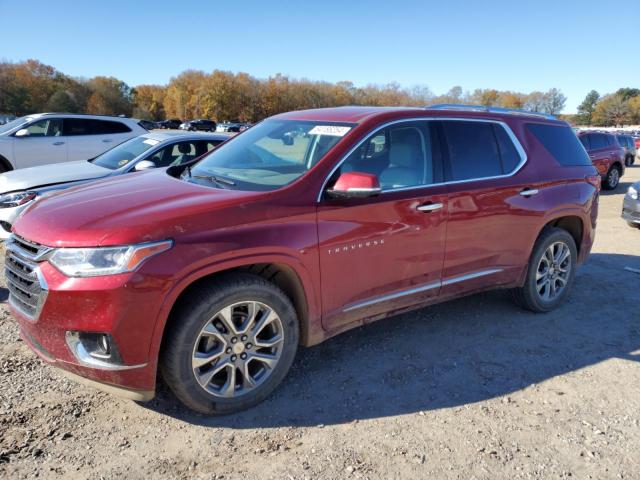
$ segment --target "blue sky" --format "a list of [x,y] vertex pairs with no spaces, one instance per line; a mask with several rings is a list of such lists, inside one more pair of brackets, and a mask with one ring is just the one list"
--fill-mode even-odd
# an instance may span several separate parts
[[409,0],[333,1],[176,0],[42,1],[0,0],[0,60],[16,61],[35,58],[73,76],[113,75],[133,86],[143,83],[164,83],[185,69],[245,71],[262,79],[276,73],[327,81],[352,80],[357,86],[395,81],[404,86],[426,85],[438,95],[459,84],[463,89],[492,88],[525,91],[560,88],[568,98],[566,113],[573,113],[588,91],[610,92],[624,86],[640,87],[640,62],[636,53],[639,33],[638,0],[610,2],[549,0],[527,1],[419,1]]

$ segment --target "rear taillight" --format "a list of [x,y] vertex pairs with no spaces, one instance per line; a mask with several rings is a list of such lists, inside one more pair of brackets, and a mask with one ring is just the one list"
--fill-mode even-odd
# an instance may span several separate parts
[[601,177],[598,175],[589,175],[584,178],[588,181],[587,182],[593,185],[599,191],[601,187]]

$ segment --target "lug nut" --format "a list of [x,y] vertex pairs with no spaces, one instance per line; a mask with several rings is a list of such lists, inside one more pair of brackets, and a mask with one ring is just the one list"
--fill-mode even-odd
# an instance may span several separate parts
[[228,348],[227,348],[225,352],[226,354],[230,354],[232,350],[230,347]]
[[249,349],[251,349],[253,345],[251,343],[247,343],[249,344],[246,344],[246,348]]
[[234,337],[231,339],[231,343],[235,343],[233,344],[237,343],[237,339],[238,338]]
[[243,360],[247,358],[247,354],[246,353],[242,353],[240,356],[241,359]]
[[236,355],[232,355],[231,357],[231,361],[234,362],[236,361],[237,357]]
[[247,339],[247,335],[243,335],[241,338],[242,341],[246,341]]

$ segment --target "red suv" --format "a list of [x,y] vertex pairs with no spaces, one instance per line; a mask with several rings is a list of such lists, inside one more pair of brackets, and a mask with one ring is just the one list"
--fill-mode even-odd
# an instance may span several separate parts
[[520,306],[539,313],[554,309],[568,296],[578,265],[586,260],[594,240],[600,178],[569,125],[548,116],[480,107],[435,106],[427,109],[350,107],[292,112],[272,117],[250,128],[197,162],[81,186],[36,202],[15,224],[5,263],[11,306],[24,340],[41,358],[78,378],[141,401],[153,397],[157,371],[184,404],[206,414],[233,412],[259,403],[284,379],[299,346],[314,345],[348,329],[398,313],[489,289],[511,289]]
[[624,147],[619,144],[618,139],[616,135],[600,132],[587,132],[585,131],[578,134],[580,140],[587,151],[592,161],[602,178],[602,188],[609,190],[613,190],[618,186],[619,182],[625,171],[625,161],[626,151]]

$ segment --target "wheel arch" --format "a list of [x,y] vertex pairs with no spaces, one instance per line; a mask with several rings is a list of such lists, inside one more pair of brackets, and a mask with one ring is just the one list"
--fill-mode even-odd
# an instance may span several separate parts
[[2,155],[0,155],[0,170],[2,170],[1,174],[2,173],[14,170],[13,166],[9,160]]
[[251,273],[266,279],[282,289],[292,302],[298,316],[300,327],[300,345],[309,345],[317,342],[317,338],[322,336],[319,309],[310,274],[306,270],[301,264],[297,264],[294,258],[266,257],[268,258],[246,258],[240,261],[229,261],[211,266],[192,273],[176,284],[174,288],[166,298],[157,319],[149,354],[150,362],[157,362],[166,328],[180,299],[203,283],[223,275],[236,272]]

